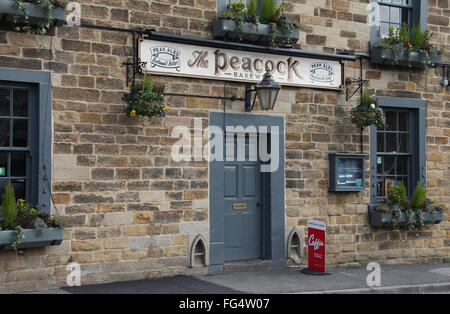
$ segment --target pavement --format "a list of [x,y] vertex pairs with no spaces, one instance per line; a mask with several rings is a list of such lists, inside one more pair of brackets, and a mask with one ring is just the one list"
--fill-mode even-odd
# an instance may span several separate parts
[[36,292],[38,293],[65,294],[198,294],[288,294],[315,293],[439,293],[450,294],[450,264],[421,264],[419,265],[381,265],[380,282],[380,287],[368,287],[366,278],[373,270],[368,271],[365,267],[343,267],[326,269],[331,274],[322,276],[308,275],[300,272],[301,268],[288,268],[280,270],[273,270],[234,272],[211,276],[180,276],[92,285],[77,287],[69,287],[53,290]]

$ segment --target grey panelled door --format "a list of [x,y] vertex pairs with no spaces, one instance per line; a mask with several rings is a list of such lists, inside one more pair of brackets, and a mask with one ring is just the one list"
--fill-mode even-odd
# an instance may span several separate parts
[[[245,142],[245,161],[236,161],[237,152],[236,137],[235,135],[234,146],[234,161],[225,161],[224,166],[224,228],[224,244],[225,248],[224,257],[225,261],[239,260],[261,258],[262,256],[262,192],[262,175],[260,171],[260,163],[257,159],[257,154],[250,153],[249,147],[254,147],[252,151],[257,152],[256,141],[254,146],[247,136]],[[229,157],[230,152],[227,145],[226,153]]]

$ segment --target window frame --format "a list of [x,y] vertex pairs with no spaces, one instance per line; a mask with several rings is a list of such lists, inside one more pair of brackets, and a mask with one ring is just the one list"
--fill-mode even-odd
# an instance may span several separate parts
[[[426,185],[426,101],[419,99],[384,97],[378,97],[378,103],[381,108],[405,109],[409,111],[413,114],[412,118],[411,133],[411,139],[417,138],[417,140],[411,152],[412,165],[410,166],[411,174],[407,174],[411,177],[410,182],[415,186],[418,180],[422,185]],[[375,125],[371,125],[370,128],[370,204],[370,210],[374,210],[378,203],[377,190],[377,131]]]
[[34,71],[18,69],[0,68],[0,84],[12,86],[16,85],[29,86],[30,90],[34,90],[30,104],[34,105],[34,110],[30,110],[30,116],[31,124],[35,133],[33,137],[29,139],[31,148],[31,188],[30,195],[31,199],[27,201],[40,208],[42,212],[50,213],[51,209],[51,173],[52,139],[51,72],[41,71]]
[[[427,27],[428,0],[410,0],[413,1],[412,6],[411,22],[413,26],[419,23],[421,24],[421,30],[424,31]],[[370,42],[370,46],[373,47],[382,37],[378,35],[378,30],[379,26],[375,25],[380,21],[376,21],[371,27]],[[378,3],[383,4],[381,0],[371,0],[372,3]],[[400,7],[405,7],[402,5],[397,5]],[[397,6],[396,4],[392,6]]]

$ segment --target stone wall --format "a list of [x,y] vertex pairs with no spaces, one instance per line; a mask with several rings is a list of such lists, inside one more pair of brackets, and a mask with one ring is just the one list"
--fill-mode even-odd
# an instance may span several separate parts
[[[181,274],[206,273],[206,268],[188,268],[188,246],[193,237],[200,233],[209,238],[208,162],[174,162],[170,157],[171,145],[177,140],[170,137],[172,127],[184,125],[194,128],[194,118],[201,118],[206,128],[210,110],[222,111],[223,101],[188,97],[166,97],[169,109],[166,119],[126,118],[121,97],[126,90],[124,61],[131,56],[131,36],[127,33],[65,26],[56,29],[53,36],[34,36],[0,29],[0,67],[52,71],[53,139],[52,185],[54,202],[58,212],[67,218],[68,226],[61,246],[25,250],[24,256],[18,258],[13,251],[0,252],[0,292],[46,289],[66,285],[67,263],[74,261],[81,264],[83,284]],[[330,265],[357,264],[375,260],[385,263],[447,262],[450,255],[450,223],[446,213],[441,224],[429,227],[418,234],[405,232],[398,233],[374,229],[368,226],[367,206],[369,202],[369,191],[354,193],[328,193],[328,152],[333,151],[359,151],[359,135],[349,122],[348,113],[358,98],[345,102],[345,93],[299,88],[283,88],[275,109],[276,113],[285,117],[286,125],[286,184],[286,228],[305,226],[308,218],[319,218],[327,223],[327,258]],[[364,60],[364,78],[370,79],[369,88],[378,96],[421,98],[427,100],[427,181],[431,197],[450,206],[450,151],[448,141],[450,134],[450,96],[440,85],[441,69],[430,69],[425,75],[407,70],[374,67]],[[163,0],[159,2],[140,0],[82,0],[82,22],[126,28],[142,27],[165,32],[210,38],[210,25],[216,14],[216,2],[205,0]],[[367,51],[369,39],[367,1],[294,0],[284,2],[290,15],[303,25],[298,48],[334,53],[347,49]],[[182,78],[154,77],[155,81],[165,84],[166,91],[223,96],[224,82]],[[450,8],[447,1],[429,0],[429,28],[436,33],[435,42],[450,50]],[[242,84],[227,83],[225,93],[242,97],[244,92]],[[346,63],[347,77],[359,77],[359,63]],[[242,102],[227,102],[225,106],[228,112],[243,112]],[[368,133],[364,134],[364,151],[369,152]]]

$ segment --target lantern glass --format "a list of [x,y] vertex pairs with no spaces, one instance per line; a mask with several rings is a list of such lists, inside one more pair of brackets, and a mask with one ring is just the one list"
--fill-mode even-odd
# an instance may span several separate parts
[[272,76],[267,68],[267,71],[264,76],[262,81],[256,86],[256,92],[258,96],[259,102],[262,110],[273,110],[280,88],[281,88],[279,84],[274,81]]
[[256,89],[256,93],[257,93],[260,106],[262,110],[273,110],[276,100],[277,97],[280,89],[279,88],[275,88],[268,86],[263,86],[265,87],[260,87]]

